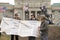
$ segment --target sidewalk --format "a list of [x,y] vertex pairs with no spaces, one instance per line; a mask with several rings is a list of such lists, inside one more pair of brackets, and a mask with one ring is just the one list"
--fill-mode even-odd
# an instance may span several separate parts
[[[28,37],[22,38],[23,37],[19,37],[19,40],[28,40]],[[40,38],[36,38],[36,40],[40,40]]]

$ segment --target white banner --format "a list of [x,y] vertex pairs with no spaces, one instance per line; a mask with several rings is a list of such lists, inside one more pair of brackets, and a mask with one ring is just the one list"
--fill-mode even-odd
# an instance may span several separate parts
[[16,35],[18,35],[22,37],[33,36],[37,37],[38,33],[39,33],[38,30],[38,26],[40,26],[41,22],[37,21],[32,21],[28,20],[30,21],[26,20],[27,21],[21,20],[17,20],[10,18],[3,18],[1,25],[1,27],[2,31],[6,33],[8,35],[13,35],[11,34]]
[[14,35],[18,35],[19,24],[19,20],[16,20],[11,18],[7,18],[3,17],[1,24],[1,31],[2,31],[9,35],[13,34]]
[[21,37],[32,36],[38,37],[39,32],[38,31],[38,26],[40,26],[41,22],[37,21],[21,21],[20,23],[19,34]]

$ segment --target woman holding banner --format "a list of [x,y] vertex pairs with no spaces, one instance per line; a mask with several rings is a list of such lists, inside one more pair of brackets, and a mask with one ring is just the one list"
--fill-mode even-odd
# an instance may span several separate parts
[[41,26],[37,29],[39,29],[41,36],[41,40],[48,40],[48,22],[46,20],[45,16],[41,16]]

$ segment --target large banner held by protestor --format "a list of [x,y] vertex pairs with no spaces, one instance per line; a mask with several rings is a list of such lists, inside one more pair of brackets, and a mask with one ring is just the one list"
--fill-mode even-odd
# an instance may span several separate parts
[[39,34],[38,27],[40,26],[41,22],[40,21],[36,21],[26,20],[18,20],[10,18],[7,18],[3,17],[1,24],[1,31],[5,32],[7,35],[18,35],[22,37],[26,37],[31,36],[39,37],[37,35]]
[[1,31],[5,32],[6,34],[10,35],[14,34],[12,35],[18,35],[18,31],[19,25],[19,20],[14,19],[10,18],[3,17],[1,24]]

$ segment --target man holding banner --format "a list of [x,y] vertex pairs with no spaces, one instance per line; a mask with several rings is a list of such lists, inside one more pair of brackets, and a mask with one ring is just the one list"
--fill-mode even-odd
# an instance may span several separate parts
[[[19,40],[18,35],[12,35],[11,36],[11,40],[14,40],[14,36],[15,36],[16,40]],[[15,16],[14,19],[20,20],[20,18],[19,18],[17,13],[13,16]]]
[[[29,36],[29,39],[27,40],[35,40],[35,37],[33,36]],[[31,15],[31,19],[29,20],[37,20],[34,15]]]

